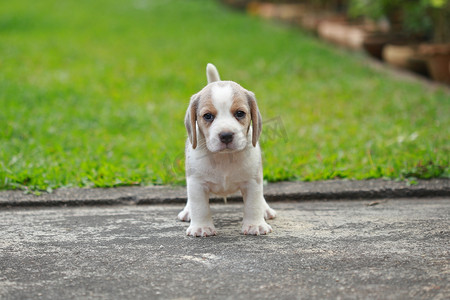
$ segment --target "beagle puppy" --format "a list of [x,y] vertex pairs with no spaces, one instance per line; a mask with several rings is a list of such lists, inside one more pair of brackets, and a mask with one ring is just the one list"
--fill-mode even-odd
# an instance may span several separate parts
[[266,223],[265,219],[271,219],[276,216],[276,212],[270,208],[263,196],[263,173],[260,147],[258,141],[262,128],[262,120],[254,94],[233,81],[221,81],[216,67],[209,63],[206,69],[208,84],[199,92],[191,97],[189,106],[185,116],[185,125],[188,135],[185,149],[186,159],[187,203],[184,209],[178,214],[178,218],[183,221],[191,221],[186,233],[191,236],[211,236],[216,234],[209,206],[209,198],[211,194],[225,197],[240,190],[244,201],[244,213],[242,229],[242,233],[246,235],[263,235],[272,231],[271,226]]

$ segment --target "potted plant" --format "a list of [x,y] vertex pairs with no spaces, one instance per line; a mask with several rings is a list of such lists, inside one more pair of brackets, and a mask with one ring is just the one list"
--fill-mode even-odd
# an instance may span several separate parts
[[[342,46],[353,49],[359,49],[362,43],[363,37],[365,33],[359,21],[350,20],[346,13],[348,1],[346,0],[314,0],[310,2],[320,13],[319,18],[316,17],[314,24],[318,34],[323,39]],[[312,19],[313,15],[308,18]]]
[[[381,57],[389,63],[399,67],[407,68],[416,72],[424,74],[429,70],[432,76],[437,80],[444,82],[450,82],[448,57],[450,37],[450,0],[350,0],[350,14],[355,15],[363,15],[374,20],[386,19],[389,24],[389,32],[378,32],[367,36],[363,44],[368,53],[378,58]],[[418,46],[430,38],[434,42]],[[436,67],[441,68],[436,71]]]
[[287,2],[281,1],[269,2],[267,0],[263,1],[250,1],[247,7],[247,12],[252,15],[258,15],[264,18],[271,19],[277,19],[288,22],[293,23],[300,23],[300,19],[306,14],[306,9],[305,4],[297,2]]
[[378,25],[364,37],[363,47],[370,56],[381,60],[384,47],[394,41],[404,40],[401,35],[401,0],[350,0],[348,12],[350,16],[363,18],[371,20]]
[[315,33],[319,35],[319,27],[323,22],[327,22],[329,21],[333,22],[342,23],[346,18],[344,13],[347,0],[311,0],[307,1],[301,1],[305,7],[305,12],[299,21],[301,26],[305,29]]
[[426,61],[431,77],[437,81],[450,84],[450,0],[421,0],[427,4],[426,11],[431,24],[432,24],[431,39],[431,43],[425,43],[421,44],[418,50],[418,54],[422,56]]

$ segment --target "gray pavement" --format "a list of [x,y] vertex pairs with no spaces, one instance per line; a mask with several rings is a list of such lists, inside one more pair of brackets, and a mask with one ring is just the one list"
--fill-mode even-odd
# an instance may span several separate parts
[[328,201],[279,201],[271,204],[278,212],[278,218],[269,221],[275,231],[267,236],[245,236],[240,234],[242,203],[212,204],[218,236],[207,238],[192,238],[184,235],[188,224],[176,220],[176,216],[183,204],[169,204],[60,207],[3,207],[0,212],[0,299],[312,299],[341,298],[350,299],[447,299],[450,294],[449,275],[450,197],[379,199]]

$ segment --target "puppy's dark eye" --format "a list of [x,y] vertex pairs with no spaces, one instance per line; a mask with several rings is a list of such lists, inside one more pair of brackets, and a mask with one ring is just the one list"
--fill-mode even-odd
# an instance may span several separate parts
[[246,113],[242,111],[238,111],[235,113],[235,117],[239,120],[245,118],[246,114]]
[[204,120],[208,122],[212,122],[214,119],[214,115],[211,114],[211,113],[207,113],[203,115]]

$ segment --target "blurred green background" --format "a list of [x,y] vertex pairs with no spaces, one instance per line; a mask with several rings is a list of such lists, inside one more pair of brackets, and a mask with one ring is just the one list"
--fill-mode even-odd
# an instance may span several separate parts
[[365,56],[335,48],[298,29],[248,16],[214,1],[153,0],[89,1],[35,1],[2,1],[0,14],[0,189],[50,190],[60,187],[107,187],[125,185],[184,184],[184,146],[186,135],[183,120],[190,96],[206,85],[205,68],[209,61],[217,66],[223,80],[232,80],[255,92],[264,121],[262,140],[265,179],[269,181],[292,180],[322,180],[336,178],[362,179],[383,177],[399,179],[449,177],[449,141],[448,137],[450,105],[448,90],[434,88],[370,67]]

